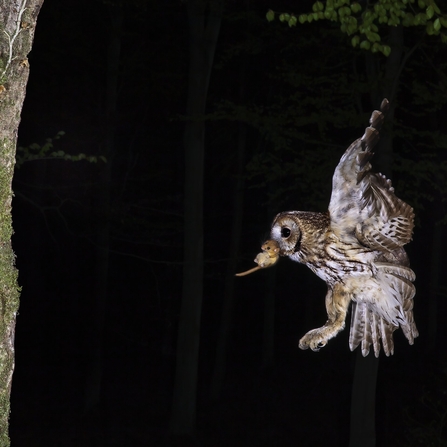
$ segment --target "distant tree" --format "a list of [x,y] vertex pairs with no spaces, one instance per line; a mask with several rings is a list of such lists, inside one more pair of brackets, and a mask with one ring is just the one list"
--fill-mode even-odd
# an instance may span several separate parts
[[103,133],[102,138],[103,142],[102,146],[103,158],[108,159],[98,174],[98,187],[93,197],[92,204],[104,218],[97,221],[93,226],[96,244],[95,251],[94,296],[95,302],[90,313],[91,317],[89,323],[88,366],[86,377],[85,400],[84,404],[85,410],[90,411],[99,405],[101,399],[103,368],[104,333],[108,295],[109,258],[111,233],[110,222],[111,207],[112,161],[116,151],[116,136],[119,75],[123,29],[123,5],[121,0],[105,4],[110,20],[107,48],[105,87],[105,102],[102,126]]
[[223,8],[223,0],[191,0],[187,3],[190,57],[188,86],[187,111],[188,121],[185,126],[184,141],[185,157],[184,216],[184,255],[182,300],[178,333],[176,371],[171,422],[171,435],[192,435],[195,429],[196,411],[196,399],[200,326],[203,289],[203,211],[204,149],[205,123],[199,117],[204,114],[211,71],[220,27]]
[[10,396],[14,363],[14,339],[16,315],[19,303],[19,290],[17,280],[17,271],[15,267],[15,257],[11,246],[12,224],[11,213],[12,191],[12,179],[14,169],[18,127],[29,74],[29,66],[27,56],[31,50],[38,13],[44,0],[22,0],[18,1],[0,0],[0,141],[0,255],[0,304],[1,308],[0,327],[0,446],[4,447],[10,445],[8,430],[8,424],[10,409]]

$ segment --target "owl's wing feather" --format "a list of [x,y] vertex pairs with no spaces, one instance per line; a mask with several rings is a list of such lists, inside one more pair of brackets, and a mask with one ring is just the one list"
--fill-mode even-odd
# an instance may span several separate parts
[[352,302],[352,309],[351,326],[349,340],[349,346],[352,351],[361,345],[361,352],[364,357],[368,355],[372,344],[375,356],[379,358],[380,348],[380,339],[386,356],[394,355],[394,349],[393,332],[399,327],[389,323],[370,309],[366,303],[356,303]]
[[381,111],[374,111],[370,120],[370,127],[366,128],[364,135],[359,139],[352,143],[343,155],[334,173],[333,180],[333,186],[329,209],[332,230],[341,240],[353,243],[356,239],[362,244],[375,250],[391,251],[404,245],[410,241],[414,224],[414,213],[411,207],[396,196],[390,180],[381,174],[371,173],[370,159],[374,155],[372,151],[379,138],[379,131],[384,120],[384,113],[389,109],[389,102],[384,98],[381,107]]
[[350,349],[354,350],[360,343],[363,356],[368,354],[372,344],[377,358],[380,351],[380,339],[386,356],[392,355],[394,351],[393,332],[400,326],[409,343],[413,344],[418,333],[413,316],[413,298],[415,294],[415,288],[411,281],[415,279],[415,273],[408,267],[385,262],[376,262],[377,271],[376,276],[381,285],[381,293],[372,295],[367,293],[363,296],[357,296],[357,302],[352,302],[352,310],[350,334],[349,341]]

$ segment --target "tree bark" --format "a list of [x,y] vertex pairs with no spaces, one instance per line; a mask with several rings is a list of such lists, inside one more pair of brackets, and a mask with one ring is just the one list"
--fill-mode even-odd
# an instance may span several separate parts
[[44,0],[0,0],[0,163],[0,351],[0,447],[10,446],[8,431],[10,407],[10,396],[14,363],[14,340],[16,317],[19,304],[19,293],[14,255],[11,244],[12,226],[11,212],[12,194],[12,180],[14,168],[18,129],[29,73],[27,56],[31,49],[38,14]]
[[185,126],[184,141],[185,152],[184,221],[184,260],[182,300],[178,333],[176,371],[170,429],[172,435],[193,435],[195,430],[197,377],[201,311],[203,287],[203,196],[204,154],[204,122],[199,117],[204,113],[211,70],[222,17],[223,0],[190,0],[187,4],[189,30],[190,58],[188,96],[187,103],[187,115],[190,119]]

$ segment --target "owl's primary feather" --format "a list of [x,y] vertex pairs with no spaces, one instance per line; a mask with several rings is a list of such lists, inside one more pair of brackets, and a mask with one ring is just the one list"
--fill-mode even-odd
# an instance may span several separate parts
[[296,211],[284,212],[277,215],[271,227],[271,239],[277,242],[280,248],[279,255],[305,264],[327,283],[326,305],[328,320],[325,325],[309,332],[300,340],[300,348],[318,350],[344,328],[349,305],[352,301],[352,312],[349,342],[352,351],[360,344],[363,356],[368,354],[372,344],[375,355],[379,355],[381,343],[387,356],[394,353],[393,333],[399,326],[411,345],[418,333],[413,316],[414,279],[416,274],[410,269],[408,258],[403,246],[411,240],[414,223],[413,209],[395,195],[390,181],[381,174],[371,172],[370,162],[389,103],[384,99],[379,110],[372,112],[369,126],[362,137],[351,144],[342,157],[334,172],[332,193],[327,214]]

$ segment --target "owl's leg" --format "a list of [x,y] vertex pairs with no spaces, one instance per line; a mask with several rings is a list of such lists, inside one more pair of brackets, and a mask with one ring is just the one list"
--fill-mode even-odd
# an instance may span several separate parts
[[349,293],[341,284],[337,283],[332,290],[329,287],[326,297],[326,307],[329,319],[322,327],[310,331],[299,340],[299,347],[302,349],[306,349],[310,348],[314,351],[319,351],[320,348],[325,346],[329,340],[337,335],[345,326],[345,321],[347,312],[351,298]]

